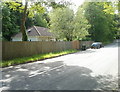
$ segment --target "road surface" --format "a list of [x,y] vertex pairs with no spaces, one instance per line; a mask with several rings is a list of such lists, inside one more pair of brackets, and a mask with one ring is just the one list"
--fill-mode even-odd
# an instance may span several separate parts
[[117,90],[118,88],[118,45],[117,43],[113,43],[113,44],[108,45],[103,48],[99,49],[87,49],[86,51],[82,51],[72,54],[62,56],[54,58],[41,61],[37,61],[37,62],[13,66],[7,68],[3,68],[2,71],[2,78],[0,81],[2,84],[1,90]]

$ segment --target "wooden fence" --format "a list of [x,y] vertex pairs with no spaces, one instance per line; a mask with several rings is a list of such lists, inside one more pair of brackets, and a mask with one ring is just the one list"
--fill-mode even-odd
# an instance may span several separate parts
[[[41,42],[43,41],[39,41],[23,42],[18,41],[16,42],[2,42],[2,60],[7,60],[15,58],[22,57],[30,56],[43,53],[55,52],[60,51],[72,49],[80,49],[82,45],[84,42],[77,41],[67,42],[61,41],[63,42],[57,42],[49,41],[43,42],[45,41]],[[88,41],[88,42],[85,43],[90,45],[92,43]]]
[[82,45],[85,45],[88,49],[94,41],[80,41],[79,46],[81,49]]

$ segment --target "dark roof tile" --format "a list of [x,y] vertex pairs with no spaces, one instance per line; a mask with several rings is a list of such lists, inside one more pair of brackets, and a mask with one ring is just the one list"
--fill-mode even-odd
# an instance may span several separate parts
[[[49,29],[47,28],[35,26],[32,27],[26,30],[29,37],[30,36],[53,36],[53,35],[50,31],[49,33]],[[22,33],[21,32],[19,33],[12,37],[22,37]]]

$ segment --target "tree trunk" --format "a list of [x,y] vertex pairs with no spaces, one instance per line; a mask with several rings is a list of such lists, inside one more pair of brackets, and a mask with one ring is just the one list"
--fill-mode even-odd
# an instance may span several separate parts
[[67,41],[72,41],[72,37],[69,36],[68,38],[68,36],[66,37]]
[[20,31],[22,32],[22,41],[28,41],[28,37],[26,32],[25,21],[26,23],[26,18],[27,6],[28,2],[26,0],[25,5],[25,6],[22,18],[21,23],[21,27]]

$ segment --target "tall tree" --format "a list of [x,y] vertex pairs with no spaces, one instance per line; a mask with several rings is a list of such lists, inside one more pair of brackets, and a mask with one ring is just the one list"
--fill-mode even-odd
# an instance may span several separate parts
[[35,14],[34,19],[33,17],[34,23],[34,25],[44,27],[48,27],[48,22],[47,24],[46,15],[44,18],[44,14]]
[[51,12],[50,17],[50,21],[51,19],[50,24],[51,24],[50,27],[52,32],[54,32],[55,36],[60,39],[64,39],[68,41],[71,41],[73,38],[73,23],[74,13],[71,9],[67,8],[58,8],[56,9],[55,9]]
[[120,0],[118,2],[118,14],[120,18]]
[[80,40],[84,39],[89,33],[88,32],[89,27],[90,29],[90,24],[89,24],[87,19],[86,18],[84,12],[85,14],[84,9],[81,5],[78,9],[78,10],[74,19],[74,33],[73,31],[74,37],[75,39]]
[[120,0],[119,0],[117,5],[118,7],[117,6],[118,12],[117,16],[116,14],[117,27],[116,38],[119,39],[120,39]]
[[115,37],[116,39],[120,39],[120,16],[119,18],[118,14],[116,14],[115,17],[114,21],[116,22],[116,27],[115,25],[116,30],[115,33]]
[[85,6],[85,13],[86,17],[91,25],[91,27],[89,31],[89,32],[91,35],[92,40],[96,41],[100,41],[104,42],[111,41],[114,39],[114,17],[113,19],[114,12],[113,8],[112,3],[108,2],[88,2],[90,3],[86,3]]
[[20,14],[19,12],[11,10],[8,5],[3,3],[2,6],[2,36],[3,40],[11,41],[11,37],[19,31],[19,25],[17,24],[17,20],[20,19],[18,18],[20,17],[15,15]]
[[[22,39],[23,41],[27,41],[28,40],[26,32],[25,21],[26,23],[26,18],[28,18],[28,16],[31,17],[33,17],[35,13],[39,12],[40,13],[44,13],[45,11],[43,6],[41,6],[41,3],[37,2],[30,2],[29,0],[29,2],[25,0],[25,5],[24,5],[20,2],[19,1],[17,2],[13,0],[11,1],[13,2],[8,1],[7,3],[9,4],[9,7],[15,11],[18,11],[22,13],[21,22],[21,27],[20,25],[21,28],[20,29],[22,33]],[[28,6],[29,4],[29,8]]]
[[25,24],[26,20],[27,12],[27,7],[28,3],[29,2],[25,1],[25,5],[22,17],[21,22],[21,26],[20,30],[22,33],[22,41],[28,41],[28,36],[27,36]]

